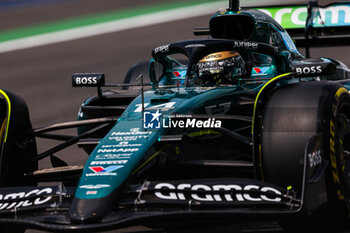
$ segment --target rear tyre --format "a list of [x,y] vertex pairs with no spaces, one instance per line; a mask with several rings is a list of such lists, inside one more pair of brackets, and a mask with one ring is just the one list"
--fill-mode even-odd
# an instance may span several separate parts
[[[148,61],[145,61],[134,64],[131,68],[130,68],[126,75],[124,79],[124,84],[137,84],[141,81],[136,79],[139,77],[142,73],[144,81],[143,79],[144,84],[149,83],[150,81],[150,79],[148,71],[149,62]],[[142,87],[138,86],[129,86],[131,87],[126,87],[126,89],[131,90],[138,90]]]
[[[309,226],[314,228],[318,226],[324,230],[332,222],[339,226],[341,220],[345,220],[349,210],[350,182],[350,99],[348,91],[340,85],[333,84],[328,82],[308,82],[282,87],[274,91],[269,98],[264,109],[261,134],[261,151],[260,155],[261,167],[261,174],[264,180],[283,187],[292,186],[294,190],[300,193],[302,185],[305,148],[309,139],[313,136],[319,134],[323,134],[323,160],[329,161],[325,176],[326,195],[322,198],[326,200],[326,205],[319,208],[310,207],[306,200],[301,213],[303,217],[309,217],[290,221],[281,221],[282,227],[297,230],[298,225],[304,229]],[[318,221],[323,218],[329,221]],[[313,198],[321,198],[316,196]]]
[[[28,109],[26,103],[21,97],[11,92],[2,90],[0,94],[0,186],[33,186],[37,185],[37,181],[26,179],[25,174],[26,173],[32,172],[38,169],[38,162],[33,162],[32,159],[37,155],[37,151],[35,138],[32,132],[32,126],[30,122]],[[22,233],[26,230],[24,227],[18,226],[17,227],[1,228],[1,232]]]
[[[25,178],[25,173],[32,172],[38,169],[38,162],[33,162],[32,159],[37,155],[37,151],[35,138],[32,132],[32,127],[27,106],[25,102],[20,96],[8,91],[4,91],[0,96],[0,113],[3,117],[0,124],[3,125],[1,138],[0,169],[0,186],[5,186],[36,185],[36,182]],[[8,119],[8,111],[10,105],[10,119]]]

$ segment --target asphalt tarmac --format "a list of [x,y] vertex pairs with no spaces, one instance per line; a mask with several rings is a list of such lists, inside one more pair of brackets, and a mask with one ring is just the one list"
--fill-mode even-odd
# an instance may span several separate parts
[[[71,88],[71,74],[77,72],[104,72],[109,83],[122,83],[126,73],[131,66],[137,62],[150,59],[151,50],[160,45],[175,41],[194,38],[192,28],[199,26],[207,26],[210,15],[193,18],[131,30],[97,36],[89,38],[0,54],[0,87],[15,92],[23,97],[28,105],[33,126],[37,127],[59,122],[75,120],[80,104],[88,97],[97,93],[95,88]],[[81,15],[93,12],[102,12],[108,10],[132,7],[138,4],[151,4],[162,0],[145,0],[135,1],[121,0],[117,1],[103,0],[73,0],[55,4],[15,9],[0,12],[0,30],[15,28],[46,21],[52,21],[76,15]],[[186,227],[182,232],[285,232],[274,222],[240,222],[232,225]],[[312,49],[312,57],[324,56],[338,59],[350,66],[350,47],[336,47],[333,48]],[[84,163],[88,156],[74,146],[56,155],[73,165]],[[150,229],[143,227],[131,227],[131,228],[110,232],[150,232]],[[39,151],[42,151],[56,144],[45,140],[38,141]],[[49,166],[48,160],[44,160],[39,167],[45,167]],[[156,230],[155,232],[164,232]]]

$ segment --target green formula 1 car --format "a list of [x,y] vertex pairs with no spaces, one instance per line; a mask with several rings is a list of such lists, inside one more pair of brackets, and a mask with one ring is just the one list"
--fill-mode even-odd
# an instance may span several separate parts
[[[344,64],[331,58],[308,58],[310,45],[326,46],[347,44],[350,22],[350,3],[336,3],[319,7],[315,1],[306,6],[274,7],[240,9],[238,1],[231,1],[227,10],[220,11],[210,19],[209,28],[196,28],[195,35],[204,35],[204,39],[181,41],[159,46],[152,51],[152,60],[135,65],[129,70],[123,84],[106,84],[104,74],[79,73],[72,76],[73,87],[97,87],[97,94],[84,101],[80,108],[78,120],[40,128],[32,128],[25,102],[13,92],[0,89],[0,132],[1,138],[0,171],[0,228],[21,232],[28,227],[51,231],[99,231],[139,224],[150,226],[169,226],[178,222],[231,221],[242,218],[264,218],[278,220],[285,228],[293,228],[294,222],[310,223],[319,219],[345,219],[349,211],[350,197],[350,72]],[[90,155],[87,162],[80,166],[70,166],[53,154],[73,144],[77,144]],[[49,150],[38,154],[35,140],[37,136],[64,141]],[[51,156],[52,168],[38,170],[38,160]],[[77,136],[63,135],[52,132],[69,128],[77,128]],[[306,47],[307,57],[300,54],[295,44]],[[57,186],[43,186],[41,182],[57,182]],[[286,22],[289,13],[291,20]],[[286,27],[288,32],[277,21]]]

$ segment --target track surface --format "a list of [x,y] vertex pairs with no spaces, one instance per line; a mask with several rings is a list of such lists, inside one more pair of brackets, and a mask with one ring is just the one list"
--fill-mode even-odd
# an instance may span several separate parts
[[[73,72],[105,72],[108,82],[121,83],[127,70],[134,64],[140,61],[148,60],[152,49],[159,45],[174,41],[193,38],[192,29],[197,26],[206,26],[209,20],[209,16],[194,18],[132,30],[102,35],[89,38],[12,52],[0,54],[0,88],[11,90],[24,97],[28,105],[33,126],[37,127],[58,122],[75,120],[80,105],[84,99],[96,93],[96,89],[72,89],[70,77]],[[95,12],[102,12],[108,10],[132,7],[141,4],[145,5],[160,2],[162,0],[140,1],[133,1],[121,0],[117,1],[101,0],[71,0],[56,4],[47,4],[43,6],[34,6],[6,11],[0,13],[0,30],[9,29],[47,21]],[[255,222],[253,223],[241,223],[231,226],[199,227],[182,229],[182,232],[283,232],[276,223],[264,222]],[[338,59],[350,66],[350,49],[345,47],[312,50],[312,57],[326,56]],[[72,164],[79,164],[85,161],[87,156],[76,148],[71,148],[57,155]],[[39,141],[39,151],[54,145],[51,142]],[[147,228],[133,227],[122,231],[127,232],[144,231],[149,232]],[[46,160],[39,165],[45,168],[50,163]]]

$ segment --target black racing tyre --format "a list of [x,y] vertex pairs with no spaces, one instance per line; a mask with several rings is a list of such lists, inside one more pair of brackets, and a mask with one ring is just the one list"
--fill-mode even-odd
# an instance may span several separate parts
[[[136,84],[141,82],[136,79],[139,77],[140,74],[144,75],[143,76],[144,81],[143,79],[144,84],[149,83],[150,83],[150,79],[148,71],[149,63],[148,61],[144,61],[135,64],[130,68],[126,75],[124,79],[124,84]],[[140,86],[131,86],[124,89],[133,90],[139,90],[140,88]]]
[[[260,152],[261,174],[264,180],[283,187],[291,186],[295,191],[301,191],[303,175],[305,148],[309,139],[313,136],[319,134],[323,135],[323,159],[329,161],[325,176],[327,206],[317,211],[301,224],[315,223],[309,220],[315,216],[322,218],[344,220],[349,212],[350,180],[350,96],[348,91],[341,85],[329,82],[302,82],[297,84],[281,87],[272,92],[264,108],[260,141]],[[282,226],[295,229],[296,222],[289,224],[282,221]],[[324,227],[319,222],[317,226]],[[304,203],[305,209],[308,203]]]
[[[0,125],[1,129],[0,140],[0,186],[34,186],[38,183],[34,180],[26,179],[24,174],[32,172],[38,169],[38,162],[33,162],[32,159],[37,155],[37,151],[35,138],[32,132],[32,126],[30,122],[29,114],[27,106],[24,100],[19,96],[11,92],[3,90],[0,97]],[[5,226],[0,227],[0,232],[22,233],[26,231],[25,227],[18,226],[6,228]]]
[[[1,149],[0,164],[0,186],[20,186],[18,185],[32,186],[36,185],[36,181],[27,179],[24,175],[26,173],[32,172],[38,169],[38,162],[33,162],[32,159],[37,155],[37,151],[35,138],[32,132],[32,127],[27,106],[24,100],[19,96],[9,91],[4,91],[7,98],[0,97],[0,114],[7,111],[6,98],[9,102],[11,107],[8,129],[7,141],[5,143],[4,134],[2,137],[0,149]],[[7,121],[4,118],[2,122]]]

